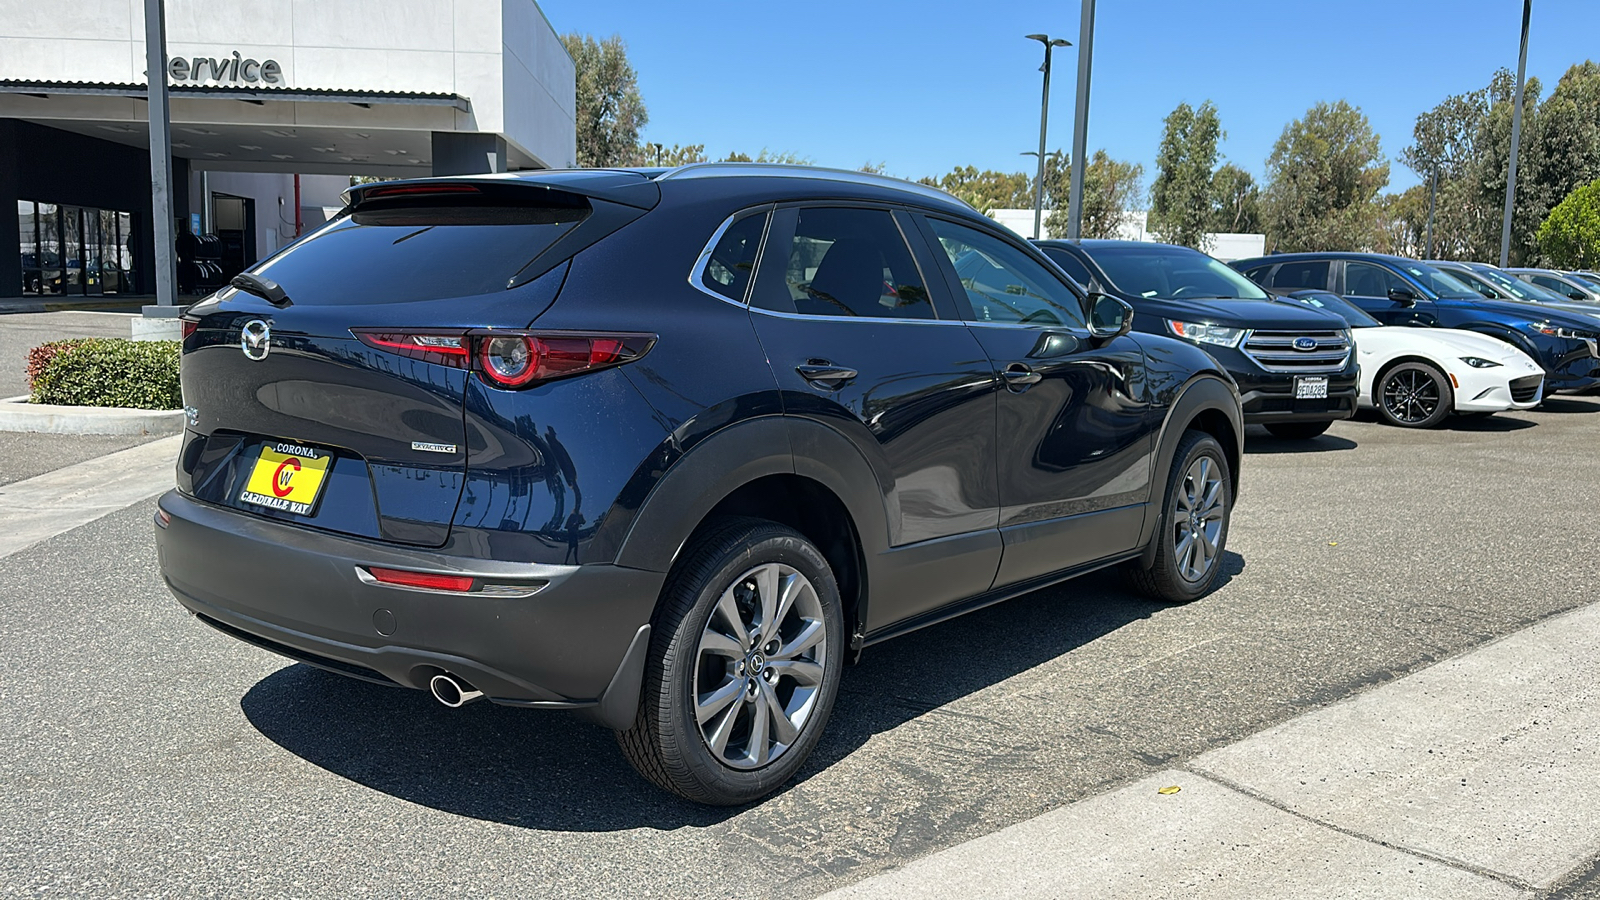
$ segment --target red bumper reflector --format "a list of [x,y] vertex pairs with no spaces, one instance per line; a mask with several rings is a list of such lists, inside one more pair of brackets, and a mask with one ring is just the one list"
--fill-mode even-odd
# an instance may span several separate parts
[[475,579],[471,576],[460,576],[417,572],[376,567],[366,569],[378,583],[435,590],[467,592],[472,589]]

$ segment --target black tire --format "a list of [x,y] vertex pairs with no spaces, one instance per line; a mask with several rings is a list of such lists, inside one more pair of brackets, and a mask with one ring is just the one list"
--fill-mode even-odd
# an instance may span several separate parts
[[[1126,565],[1125,571],[1133,587],[1150,598],[1170,604],[1190,603],[1214,589],[1221,576],[1232,507],[1232,478],[1226,454],[1218,441],[1207,433],[1192,430],[1185,433],[1174,455],[1172,467],[1168,473],[1156,532],[1152,537],[1155,547],[1152,564],[1146,569],[1138,559]],[[1185,514],[1187,496],[1192,493],[1189,474],[1203,460],[1208,460],[1215,469],[1220,515],[1212,544],[1215,549],[1203,572],[1193,578],[1185,558],[1180,556],[1180,532],[1193,530],[1193,519]]]
[[[826,560],[809,540],[786,526],[757,518],[727,518],[711,526],[695,539],[669,577],[657,611],[638,713],[633,726],[617,734],[625,758],[648,780],[691,801],[712,805],[738,805],[753,802],[788,782],[802,766],[823,731],[837,693],[848,641],[837,582]],[[751,594],[761,595],[750,576],[769,566],[784,567],[806,578],[812,593],[794,601],[790,616],[773,618],[792,627],[770,642],[744,650],[743,658],[710,652],[702,643],[711,628],[732,636],[719,605],[726,591],[742,617]],[[802,604],[811,608],[824,631],[821,659],[804,660],[821,676],[814,688],[772,671],[785,664],[775,652],[771,660],[762,658],[761,649],[795,641]],[[755,720],[768,701],[798,702],[801,689],[810,691],[796,736],[763,764],[755,750]],[[734,684],[733,699],[707,718],[714,733],[723,735],[723,752],[715,752],[696,715],[696,684],[710,676],[725,689]],[[731,763],[726,754],[738,748],[739,722],[748,758]],[[770,741],[777,741],[776,716],[761,718]],[[745,666],[761,667],[760,673],[747,676]],[[763,623],[744,623],[747,633]],[[723,691],[715,689],[703,694],[709,698]],[[724,714],[730,724],[718,728]]]
[[1404,362],[1386,370],[1375,380],[1372,399],[1381,418],[1390,425],[1411,428],[1430,428],[1439,426],[1453,411],[1453,390],[1447,376],[1435,366],[1421,362]]
[[1310,422],[1286,422],[1270,423],[1265,426],[1269,432],[1275,437],[1288,440],[1307,440],[1315,438],[1326,432],[1332,424],[1331,420]]

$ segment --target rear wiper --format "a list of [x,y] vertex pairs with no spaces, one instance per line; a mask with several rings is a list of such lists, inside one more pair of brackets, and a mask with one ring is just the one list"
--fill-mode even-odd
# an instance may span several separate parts
[[260,297],[280,308],[286,307],[292,304],[292,300],[278,283],[251,273],[245,272],[234,276],[229,282],[231,286]]

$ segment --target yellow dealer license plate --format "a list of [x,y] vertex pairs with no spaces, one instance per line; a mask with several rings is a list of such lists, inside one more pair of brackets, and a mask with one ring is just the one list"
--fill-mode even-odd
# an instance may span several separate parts
[[246,485],[239,499],[243,502],[302,515],[309,515],[321,490],[333,458],[329,452],[293,444],[279,442],[263,446]]

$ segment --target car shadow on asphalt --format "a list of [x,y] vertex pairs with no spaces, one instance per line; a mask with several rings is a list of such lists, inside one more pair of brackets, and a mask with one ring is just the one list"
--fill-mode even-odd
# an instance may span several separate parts
[[[314,765],[376,791],[452,814],[538,830],[580,832],[712,826],[739,813],[739,808],[707,808],[678,799],[641,779],[626,763],[609,730],[565,714],[474,704],[455,710],[444,708],[423,692],[361,682],[296,663],[259,680],[240,700],[241,710],[263,736]],[[1129,592],[1116,572],[1086,575],[866,649],[860,664],[846,668],[838,700],[821,741],[794,783],[802,782],[859,749],[869,738],[1060,656],[1164,608]],[[1222,585],[1244,570],[1244,558],[1230,551],[1225,554]]]
[[1486,433],[1518,431],[1539,426],[1536,422],[1496,415],[1492,416],[1473,416],[1456,415],[1448,417],[1440,426],[1439,430],[1457,432],[1475,432]]
[[1274,437],[1268,432],[1249,429],[1246,434],[1245,452],[1253,455],[1315,453],[1341,451],[1355,449],[1358,445],[1356,441],[1340,436],[1325,434],[1309,439],[1282,439]]
[[1558,396],[1545,399],[1541,405],[1535,408],[1534,412],[1565,413],[1593,413],[1600,412],[1600,397],[1588,396],[1583,397],[1567,396]]

